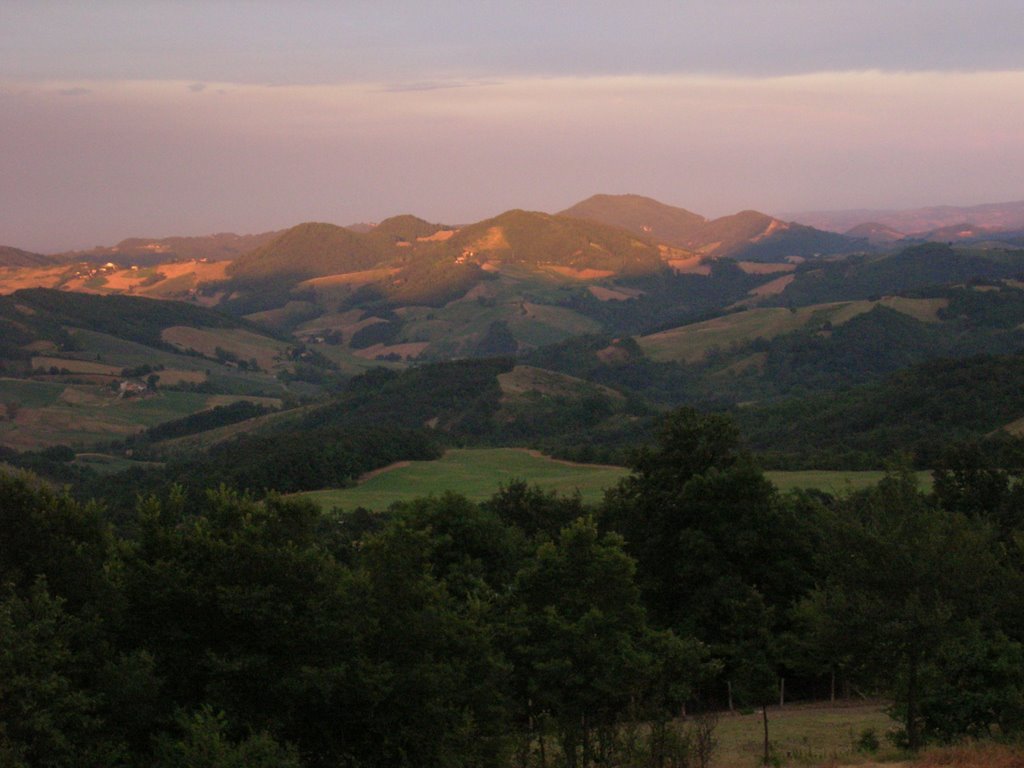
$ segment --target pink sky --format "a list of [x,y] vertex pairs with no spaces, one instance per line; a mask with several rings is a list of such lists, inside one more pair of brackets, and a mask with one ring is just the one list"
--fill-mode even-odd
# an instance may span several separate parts
[[[965,47],[987,33],[991,58],[963,67],[961,51],[947,47],[948,68],[924,43],[955,31],[918,24],[925,31],[899,47],[860,29],[863,62],[836,42],[832,56],[810,26],[780,47],[742,52],[733,68],[705,41],[700,43],[714,68],[643,52],[643,47],[600,43],[617,38],[597,21],[565,38],[568,51],[559,59],[551,31],[531,39],[526,16],[496,16],[506,33],[485,46],[486,14],[464,21],[462,51],[440,50],[419,25],[386,24],[388,2],[338,21],[335,56],[318,30],[300,24],[302,8],[325,14],[333,4],[298,4],[293,27],[270,23],[286,6],[268,3],[179,4],[223,36],[176,16],[160,37],[146,23],[145,34],[128,35],[160,4],[127,5],[104,21],[124,20],[123,33],[83,34],[67,4],[7,5],[23,35],[8,32],[0,70],[0,244],[47,252],[117,242],[121,237],[267,231],[314,219],[344,224],[408,212],[436,221],[459,223],[491,216],[511,207],[556,211],[596,192],[636,192],[712,216],[752,207],[763,210],[968,204],[1024,199],[1024,69],[991,29],[963,35]],[[852,26],[863,4],[781,2],[781,22],[795,23],[788,11],[825,7]],[[229,34],[218,26],[245,9],[267,8],[267,19],[246,22]],[[618,4],[598,3],[607,24],[624,19]],[[722,45],[738,41],[718,31],[711,16],[704,20]],[[688,25],[676,31],[680,46],[700,31]],[[919,49],[917,69],[894,52]],[[53,37],[80,58],[58,57]],[[249,48],[256,41],[268,51],[262,62]],[[273,62],[286,77],[268,80]],[[46,29],[63,8],[62,27]],[[519,50],[530,61],[516,65],[512,52]],[[148,41],[153,47],[151,62],[140,48]],[[736,1],[752,13],[762,5]],[[209,48],[221,45],[220,64]]]

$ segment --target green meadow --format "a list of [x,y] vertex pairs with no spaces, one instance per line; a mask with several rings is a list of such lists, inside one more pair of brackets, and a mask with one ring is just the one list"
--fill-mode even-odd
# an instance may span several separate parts
[[601,499],[604,489],[613,485],[628,473],[625,468],[563,463],[514,448],[460,449],[448,451],[442,458],[435,461],[415,461],[374,475],[354,488],[318,491],[304,494],[325,508],[338,507],[349,510],[359,506],[377,510],[388,508],[391,503],[449,491],[457,492],[475,501],[482,501],[493,495],[501,484],[522,480],[566,495],[579,491],[585,502],[595,502]]
[[[373,510],[383,510],[395,502],[452,491],[481,502],[492,496],[502,484],[520,480],[563,494],[580,493],[584,502],[595,503],[601,500],[604,491],[629,473],[624,467],[576,464],[554,460],[525,450],[512,448],[450,450],[439,460],[407,462],[373,474],[354,488],[330,489],[301,494],[327,509],[336,507],[346,510],[362,507]],[[767,476],[783,491],[799,488],[815,488],[828,493],[839,494],[864,488],[875,483],[885,475],[880,471],[801,471],[797,472],[767,472]],[[920,473],[924,480],[928,480],[927,473]]]

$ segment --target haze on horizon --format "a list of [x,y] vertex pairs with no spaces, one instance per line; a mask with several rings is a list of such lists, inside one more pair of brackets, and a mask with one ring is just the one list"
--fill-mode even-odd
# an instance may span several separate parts
[[751,207],[766,211],[963,205],[1024,199],[1024,53],[1016,37],[1024,25],[1024,5],[1015,0],[964,2],[956,0],[848,0],[580,2],[463,3],[453,0],[418,3],[233,1],[68,3],[43,0],[9,0],[0,7],[0,244],[47,252],[109,244],[126,237],[261,232],[315,219],[342,224],[408,212],[446,224],[479,220],[513,207],[556,211],[596,192],[636,192],[713,217]]

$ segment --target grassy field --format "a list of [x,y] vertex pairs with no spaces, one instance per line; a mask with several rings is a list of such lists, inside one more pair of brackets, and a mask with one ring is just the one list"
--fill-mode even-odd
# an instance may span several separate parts
[[[881,744],[878,754],[870,757],[873,761],[897,758],[895,750],[885,739],[886,732],[897,725],[885,712],[882,704],[850,704],[838,703],[834,707],[827,704],[789,705],[783,708],[770,707],[768,711],[769,739],[773,754],[782,766],[811,766],[859,763],[870,758],[856,751],[856,741],[865,729],[873,728]],[[722,714],[715,732],[719,745],[712,764],[716,768],[728,768],[759,765],[763,750],[763,722],[761,713],[759,709],[752,714]]]
[[391,503],[451,490],[478,501],[486,500],[497,491],[500,484],[519,479],[562,493],[580,492],[586,502],[600,501],[604,489],[612,485],[627,472],[624,468],[565,464],[517,449],[504,449],[464,449],[448,451],[443,458],[436,461],[418,461],[375,475],[356,487],[348,489],[320,491],[304,494],[325,508],[339,507],[348,510],[358,506],[378,510],[384,509]]
[[[501,484],[518,479],[561,493],[580,492],[585,502],[595,503],[601,500],[604,489],[610,487],[627,474],[626,468],[560,462],[519,449],[451,449],[441,460],[404,463],[373,475],[354,488],[316,491],[304,494],[325,508],[337,507],[348,510],[359,506],[376,510],[386,509],[391,503],[454,490],[476,501],[485,500],[495,493]],[[885,474],[880,471],[861,472],[839,471],[802,471],[798,472],[767,472],[768,478],[784,491],[796,488],[815,488],[835,494],[857,490],[878,482]],[[930,486],[930,474],[919,473],[924,488]]]

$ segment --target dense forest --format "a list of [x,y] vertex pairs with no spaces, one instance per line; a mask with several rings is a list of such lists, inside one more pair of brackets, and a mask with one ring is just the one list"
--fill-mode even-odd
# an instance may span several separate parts
[[1012,736],[1024,727],[1023,483],[1020,476],[995,467],[975,445],[948,451],[937,464],[933,491],[923,494],[905,468],[896,465],[878,486],[843,498],[779,492],[762,476],[729,417],[681,409],[666,415],[652,444],[632,455],[631,472],[596,508],[513,481],[480,505],[452,493],[394,506],[386,513],[328,511],[271,493],[260,502],[226,482],[199,495],[176,488],[139,498],[131,512],[113,521],[102,498],[85,503],[17,472],[0,477],[0,761],[9,766],[478,766],[707,765],[716,709],[764,706],[779,698],[782,679],[789,696],[821,699],[849,686],[890,697],[902,728],[893,738],[906,747],[992,733]]

